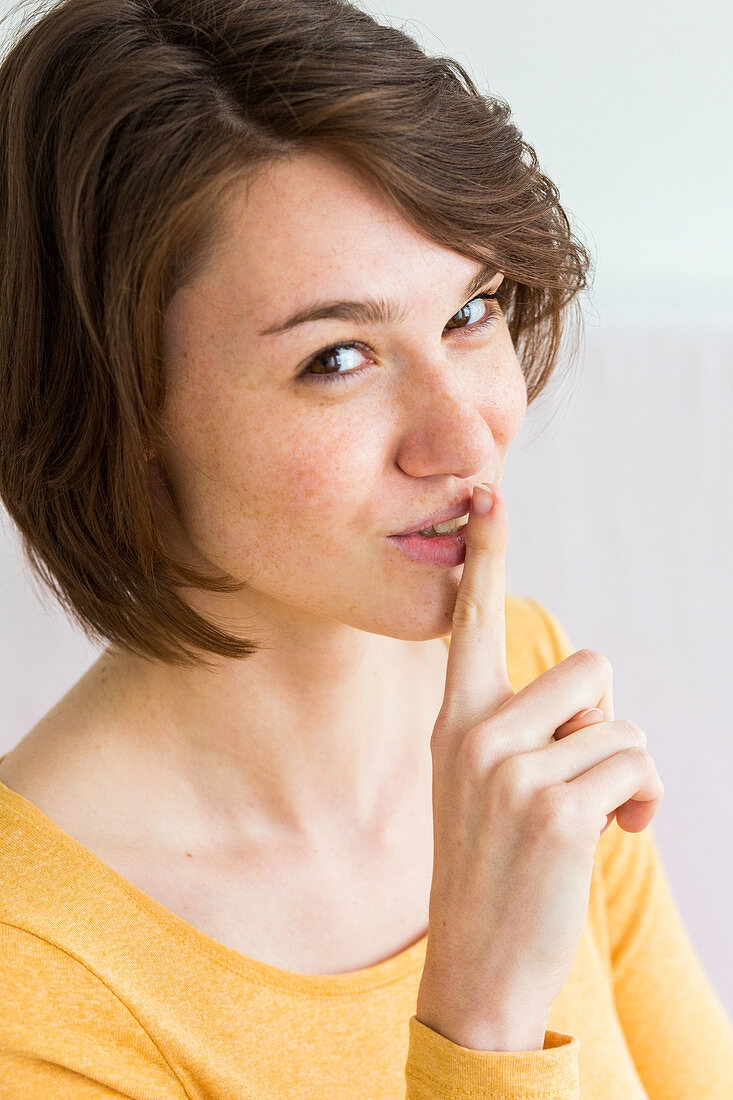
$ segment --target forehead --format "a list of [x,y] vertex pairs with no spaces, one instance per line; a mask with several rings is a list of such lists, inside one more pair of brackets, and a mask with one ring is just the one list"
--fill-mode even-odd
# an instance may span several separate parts
[[445,283],[447,277],[463,282],[475,267],[475,263],[426,239],[410,226],[374,187],[345,162],[330,154],[310,151],[269,164],[248,183],[231,192],[225,210],[221,243],[188,291],[204,295],[209,309],[214,304],[232,318],[278,309],[273,295],[299,300],[311,297],[362,298],[368,293],[402,300],[408,279],[424,293]]

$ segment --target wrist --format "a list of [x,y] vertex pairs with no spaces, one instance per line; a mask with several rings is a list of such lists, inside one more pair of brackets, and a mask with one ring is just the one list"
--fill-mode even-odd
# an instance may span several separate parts
[[417,1008],[416,1017],[420,1023],[461,1047],[481,1051],[512,1052],[524,1052],[543,1051],[545,1042],[546,1026],[541,1023],[525,1025],[501,1026],[485,1020],[478,1023],[459,1018],[448,1017],[438,1012]]
[[549,1015],[536,1009],[513,1010],[509,1008],[510,998],[502,998],[504,1008],[491,1008],[484,997],[481,1007],[472,1009],[465,1001],[456,1005],[439,989],[432,988],[425,979],[418,990],[416,1013],[418,1021],[458,1045],[469,1049],[503,1051],[543,1051]]

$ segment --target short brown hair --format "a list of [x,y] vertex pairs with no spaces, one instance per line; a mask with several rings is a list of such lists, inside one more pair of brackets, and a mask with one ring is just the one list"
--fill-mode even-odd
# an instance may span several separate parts
[[172,297],[205,263],[217,241],[229,189],[278,157],[320,147],[341,155],[373,182],[406,220],[428,239],[505,273],[499,299],[525,376],[528,402],[535,400],[555,369],[570,304],[585,285],[591,257],[573,233],[554,184],[541,172],[535,150],[523,140],[503,99],[479,92],[466,70],[452,58],[428,56],[405,31],[381,24],[347,0],[61,0],[14,35],[0,68],[0,498],[18,529],[26,560],[88,636],[182,667],[207,664],[205,653],[241,659],[258,650],[254,643],[225,632],[195,612],[177,591],[182,587],[219,592],[238,592],[246,582],[194,572],[166,549],[151,489],[149,449],[157,446],[166,391],[161,348],[163,316]]

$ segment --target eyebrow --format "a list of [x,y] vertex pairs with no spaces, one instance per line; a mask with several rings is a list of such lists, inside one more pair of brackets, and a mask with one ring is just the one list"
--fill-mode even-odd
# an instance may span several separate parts
[[[300,308],[284,319],[275,323],[260,331],[259,336],[280,334],[302,324],[313,321],[332,318],[360,324],[397,324],[404,320],[407,312],[405,308],[400,309],[395,303],[388,302],[381,298],[369,299],[361,301],[348,300],[317,301]],[[470,301],[475,294],[498,274],[499,269],[485,263],[479,272],[471,278],[461,297],[463,301]]]

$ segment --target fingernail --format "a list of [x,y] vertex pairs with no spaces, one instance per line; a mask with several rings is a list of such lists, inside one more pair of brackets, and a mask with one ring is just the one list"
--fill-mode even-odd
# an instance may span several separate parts
[[593,714],[597,714],[601,717],[603,716],[603,712],[598,708],[590,708],[580,712],[577,716],[579,719],[587,715]]
[[478,515],[484,515],[489,513],[493,506],[494,500],[494,496],[490,487],[484,484],[479,484],[474,487],[471,503],[471,512]]

